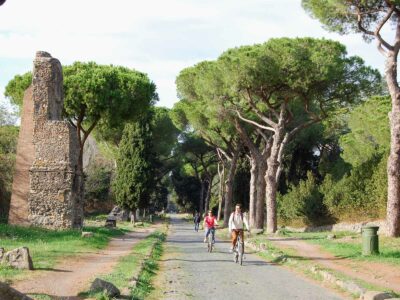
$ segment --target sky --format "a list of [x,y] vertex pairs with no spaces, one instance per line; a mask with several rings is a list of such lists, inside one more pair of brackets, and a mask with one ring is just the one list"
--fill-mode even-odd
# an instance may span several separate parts
[[8,102],[4,99],[4,87],[17,74],[22,74],[32,69],[32,62],[37,50],[46,51],[60,60],[64,66],[77,61],[94,61],[100,64],[110,64],[126,66],[148,74],[151,80],[155,82],[160,99],[157,105],[171,107],[178,101],[175,85],[175,78],[183,68],[191,66],[201,61],[215,59],[224,51],[233,47],[261,43],[275,37],[313,37],[337,40],[346,45],[349,54],[361,56],[367,64],[383,71],[384,58],[376,49],[375,43],[368,44],[357,34],[343,36],[325,31],[319,22],[308,15],[301,7],[301,0],[125,0],[107,1],[103,0],[7,0],[0,8],[0,104]]

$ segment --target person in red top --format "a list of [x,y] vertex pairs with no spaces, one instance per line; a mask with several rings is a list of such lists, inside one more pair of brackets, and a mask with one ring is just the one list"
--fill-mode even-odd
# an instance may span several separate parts
[[205,229],[206,234],[205,235],[204,242],[206,242],[208,237],[211,232],[212,235],[212,240],[214,244],[215,242],[215,227],[218,226],[217,220],[216,219],[213,215],[211,210],[209,210],[207,215],[204,220],[203,225]]

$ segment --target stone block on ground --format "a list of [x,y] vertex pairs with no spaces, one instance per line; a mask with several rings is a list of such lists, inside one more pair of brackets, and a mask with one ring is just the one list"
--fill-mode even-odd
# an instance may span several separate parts
[[98,278],[96,278],[93,282],[90,288],[90,291],[96,292],[98,291],[102,291],[106,293],[109,297],[118,297],[120,294],[120,292],[118,288],[116,287],[111,283]]
[[12,288],[6,284],[2,282],[0,282],[0,299],[9,300],[33,300],[33,299],[27,296]]
[[5,252],[4,248],[0,248],[0,262],[3,257]]
[[347,281],[337,280],[336,284],[347,291],[353,294],[358,295],[363,295],[366,291],[364,288],[355,283],[351,281]]
[[116,218],[113,216],[108,216],[105,223],[105,227],[116,227]]
[[32,259],[29,253],[29,249],[26,247],[20,247],[5,253],[1,261],[2,264],[5,265],[13,267],[19,269],[24,269],[33,270],[33,264]]
[[389,299],[393,299],[394,296],[392,294],[384,292],[374,291],[367,291],[359,298],[362,300],[380,300]]
[[82,235],[80,235],[84,238],[86,238],[93,237],[94,236],[93,232],[82,232]]
[[128,210],[120,208],[119,206],[115,206],[111,211],[109,215],[109,216],[113,216],[115,217],[117,221],[128,221],[130,217],[130,213]]
[[328,234],[327,237],[328,240],[336,239],[336,235],[334,234]]
[[251,229],[251,233],[255,235],[262,234],[263,233],[263,229]]
[[260,243],[259,247],[260,247],[261,250],[266,250],[267,249],[267,245],[264,243]]

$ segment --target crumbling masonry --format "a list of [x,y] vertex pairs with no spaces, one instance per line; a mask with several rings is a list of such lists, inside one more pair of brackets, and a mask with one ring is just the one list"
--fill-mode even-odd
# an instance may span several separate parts
[[13,192],[10,207],[9,220],[10,224],[41,226],[51,228],[77,228],[82,226],[83,218],[83,179],[78,169],[79,145],[75,128],[62,118],[63,102],[63,85],[62,68],[59,61],[46,52],[38,51],[34,63],[32,85],[25,93],[20,133],[18,141],[16,167],[13,184]]

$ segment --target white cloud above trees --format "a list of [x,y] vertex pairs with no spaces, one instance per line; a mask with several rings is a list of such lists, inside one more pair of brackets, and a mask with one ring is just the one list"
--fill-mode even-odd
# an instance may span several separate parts
[[303,36],[323,37],[338,40],[347,45],[349,54],[362,56],[367,63],[383,70],[383,59],[375,49],[375,44],[366,44],[359,35],[341,36],[324,31],[318,21],[312,19],[301,9],[300,0],[123,0],[108,1],[102,0],[71,0],[67,1],[55,0],[10,0],[0,7],[0,86],[5,86],[14,75],[31,69],[33,57],[37,50],[44,50],[49,52],[64,64],[69,64],[75,61],[95,61],[99,63],[124,65],[148,73],[150,77],[157,85],[160,98],[159,105],[170,107],[177,101],[174,82],[176,76],[182,68],[206,59],[214,59],[223,51],[231,47],[264,42],[270,38],[286,36],[290,37]]

